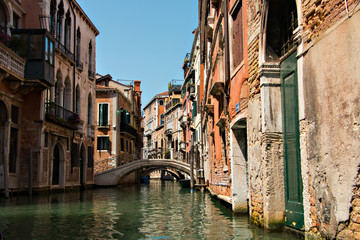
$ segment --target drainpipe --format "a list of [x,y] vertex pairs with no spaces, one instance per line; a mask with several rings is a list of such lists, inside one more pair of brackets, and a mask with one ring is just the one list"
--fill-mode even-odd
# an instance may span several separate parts
[[226,116],[228,113],[229,92],[229,87],[228,87],[230,80],[230,65],[229,46],[229,29],[228,24],[229,26],[228,19],[228,11],[227,0],[223,0],[224,21],[225,39],[225,75],[224,94],[224,112]]

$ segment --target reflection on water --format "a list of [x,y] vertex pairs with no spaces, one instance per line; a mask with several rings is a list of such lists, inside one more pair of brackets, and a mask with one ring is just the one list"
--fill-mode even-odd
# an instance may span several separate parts
[[280,233],[268,233],[258,228],[249,226],[247,217],[233,215],[229,209],[210,197],[209,194],[195,191],[191,193],[189,189],[183,189],[176,183],[171,182],[152,181],[147,185],[88,190],[80,193],[54,194],[47,196],[33,197],[30,202],[26,197],[15,200],[0,200],[0,232],[4,233],[7,240],[28,239],[158,239],[291,239],[295,237]]

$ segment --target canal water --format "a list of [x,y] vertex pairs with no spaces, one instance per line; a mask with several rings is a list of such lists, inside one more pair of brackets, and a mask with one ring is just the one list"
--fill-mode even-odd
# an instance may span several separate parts
[[61,193],[41,196],[33,196],[31,200],[25,196],[10,200],[0,199],[0,230],[5,236],[5,240],[17,240],[44,239],[48,240],[63,239],[77,239],[81,240],[90,239],[177,239],[263,239],[269,240],[276,239],[295,239],[294,235],[289,235],[285,233],[270,233],[254,226],[249,225],[247,217],[234,215],[230,209],[211,197],[208,193],[197,191],[192,192],[188,189],[183,189],[177,182],[167,181],[150,181],[150,183],[139,186],[130,186],[114,188],[107,188],[87,190],[82,192]]

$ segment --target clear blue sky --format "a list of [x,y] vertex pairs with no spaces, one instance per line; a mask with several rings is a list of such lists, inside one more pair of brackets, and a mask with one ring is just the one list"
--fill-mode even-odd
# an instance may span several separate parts
[[191,51],[193,36],[192,31],[197,27],[198,21],[197,13],[198,11],[198,0],[140,0],[136,1],[130,0],[76,0],[80,5],[100,32],[96,40],[96,72],[102,75],[110,74],[114,80],[120,79],[131,80],[141,80],[142,100],[143,107],[158,93],[166,91],[169,82],[173,79],[183,79],[183,74],[182,65],[186,53]]

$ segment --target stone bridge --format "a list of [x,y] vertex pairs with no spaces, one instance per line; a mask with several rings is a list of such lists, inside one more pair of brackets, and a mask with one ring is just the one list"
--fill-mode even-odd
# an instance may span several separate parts
[[190,175],[191,172],[189,164],[184,162],[170,159],[144,159],[142,160],[137,160],[105,171],[95,174],[94,177],[95,184],[101,186],[112,186],[117,185],[122,178],[135,171],[140,170],[146,171],[148,169],[158,169],[171,168]]

